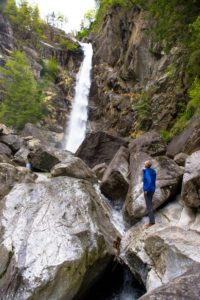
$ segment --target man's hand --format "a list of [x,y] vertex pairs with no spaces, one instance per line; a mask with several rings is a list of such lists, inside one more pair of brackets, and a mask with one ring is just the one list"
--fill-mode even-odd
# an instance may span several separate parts
[[147,195],[147,191],[145,191],[144,194]]

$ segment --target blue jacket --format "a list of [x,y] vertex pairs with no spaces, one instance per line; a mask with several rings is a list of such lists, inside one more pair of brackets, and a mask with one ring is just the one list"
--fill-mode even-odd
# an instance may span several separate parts
[[150,168],[145,168],[143,171],[143,191],[146,192],[146,191],[151,192],[155,192],[156,186],[156,171],[154,169]]

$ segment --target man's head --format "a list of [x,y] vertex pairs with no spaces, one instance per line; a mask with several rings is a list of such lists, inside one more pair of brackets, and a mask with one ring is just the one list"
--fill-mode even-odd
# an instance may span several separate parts
[[151,161],[147,160],[146,162],[145,160],[145,168],[150,168],[152,165]]

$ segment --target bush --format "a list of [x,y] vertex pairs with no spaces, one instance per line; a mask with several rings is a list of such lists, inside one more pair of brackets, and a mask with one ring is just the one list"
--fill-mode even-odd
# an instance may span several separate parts
[[39,89],[38,85],[31,70],[26,57],[24,53],[19,51],[15,51],[7,62],[5,66],[0,68],[0,73],[2,74],[0,83],[2,84],[4,91],[4,95],[3,101],[0,105],[0,121],[4,123],[9,126],[12,126],[17,129],[21,129],[28,122],[35,123],[43,117],[44,107],[42,100],[42,96]]
[[43,61],[41,61],[41,63],[43,67],[42,71],[41,72],[41,76],[46,78],[47,80],[54,81],[56,78],[58,74],[59,70],[59,66],[56,59],[53,56],[51,59]]
[[135,107],[136,109],[137,114],[137,118],[139,121],[143,121],[145,119],[149,119],[151,116],[151,112],[150,101],[149,97],[147,93],[143,93],[141,96],[140,100],[139,101],[136,105]]
[[72,51],[77,49],[78,47],[78,45],[76,43],[66,39],[62,39],[59,43],[61,47],[65,48],[69,50],[73,50]]

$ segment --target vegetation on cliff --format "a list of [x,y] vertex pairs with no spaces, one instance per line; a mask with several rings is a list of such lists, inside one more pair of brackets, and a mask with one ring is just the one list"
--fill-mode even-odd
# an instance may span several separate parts
[[0,72],[2,76],[0,83],[4,86],[4,99],[0,106],[0,120],[5,124],[20,129],[28,122],[34,123],[41,119],[43,115],[44,111],[44,105],[42,101],[42,94],[39,85],[35,79],[32,71],[29,65],[25,54],[19,51],[15,51],[11,56],[6,63],[5,67],[0,67]]

